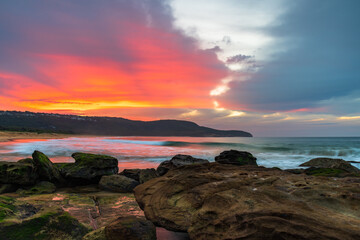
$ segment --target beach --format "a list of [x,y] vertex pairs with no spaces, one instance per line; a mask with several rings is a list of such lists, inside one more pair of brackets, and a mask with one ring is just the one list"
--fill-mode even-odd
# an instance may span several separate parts
[[0,142],[4,142],[11,141],[17,139],[54,139],[65,138],[70,136],[69,134],[49,133],[44,133],[28,132],[24,132],[4,131],[0,131]]

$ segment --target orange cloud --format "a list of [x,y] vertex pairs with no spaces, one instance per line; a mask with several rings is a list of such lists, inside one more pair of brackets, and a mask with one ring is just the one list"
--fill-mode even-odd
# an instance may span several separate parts
[[[13,37],[19,41],[9,43],[6,53],[8,63],[0,67],[0,86],[1,100],[8,103],[1,107],[5,109],[50,111],[80,112],[85,113],[96,110],[135,107],[144,108],[148,107],[165,108],[212,108],[212,102],[208,94],[220,80],[228,75],[228,70],[212,51],[198,49],[197,41],[173,27],[173,18],[164,1],[156,1],[151,4],[145,1],[138,0],[134,1],[121,1],[109,3],[101,3],[102,8],[96,8],[98,3],[94,2],[80,7],[74,2],[68,5],[57,2],[45,6],[36,4],[29,6],[35,12],[20,16],[19,8],[8,8],[14,16],[19,15],[21,21],[8,16],[9,27],[14,33]],[[40,19],[46,17],[47,21],[41,23]]]

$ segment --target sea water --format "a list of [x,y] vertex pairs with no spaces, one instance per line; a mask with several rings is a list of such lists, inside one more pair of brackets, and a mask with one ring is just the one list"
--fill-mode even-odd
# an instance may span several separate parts
[[[214,161],[214,157],[223,151],[232,149],[251,152],[257,159],[258,164],[267,167],[278,167],[283,169],[298,168],[300,164],[316,157],[321,157],[340,158],[349,161],[360,161],[360,138],[356,137],[312,138],[260,138],[256,137],[252,138],[235,138],[181,137],[70,137],[61,139],[36,139],[16,140],[0,143],[0,161],[14,161],[30,156],[35,149],[43,152],[49,156],[54,162],[72,162],[71,154],[75,152],[86,152],[111,155],[119,159],[119,169],[130,168],[138,168],[155,167],[161,162],[168,159],[177,154],[187,154],[196,157]],[[353,163],[353,165],[360,168],[360,164]]]

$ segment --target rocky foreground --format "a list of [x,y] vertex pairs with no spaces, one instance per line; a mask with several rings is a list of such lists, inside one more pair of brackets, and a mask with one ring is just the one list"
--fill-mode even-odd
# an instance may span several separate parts
[[[103,239],[204,239],[360,239],[360,170],[343,160],[321,158],[312,160],[301,165],[308,168],[284,170],[257,166],[256,159],[249,153],[232,150],[221,153],[213,163],[186,155],[176,155],[170,160],[162,162],[157,169],[126,169],[118,174],[118,160],[109,156],[75,152],[72,156],[76,162],[55,164],[43,153],[35,151],[32,157],[15,162],[0,162],[0,239]],[[185,234],[162,234],[156,226]]]

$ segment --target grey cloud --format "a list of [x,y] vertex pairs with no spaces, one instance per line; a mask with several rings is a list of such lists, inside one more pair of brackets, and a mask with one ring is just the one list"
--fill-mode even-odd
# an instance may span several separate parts
[[264,30],[280,41],[271,48],[288,49],[274,54],[270,61],[262,63],[263,67],[246,82],[231,82],[231,89],[221,101],[234,108],[240,103],[251,109],[263,111],[278,111],[302,108],[309,108],[317,106],[320,101],[324,101],[328,99],[347,96],[355,90],[360,90],[360,33],[358,29],[360,25],[360,1],[346,1],[336,0],[320,1],[305,0],[296,1],[288,13],[282,16],[277,26]]
[[251,56],[239,54],[238,55],[232,56],[227,58],[226,63],[229,64],[240,63],[247,62],[253,57]]
[[222,47],[220,47],[216,45],[217,46],[215,46],[212,48],[207,49],[207,50],[212,51],[216,53],[218,52],[222,52],[224,50],[220,48]]

